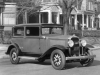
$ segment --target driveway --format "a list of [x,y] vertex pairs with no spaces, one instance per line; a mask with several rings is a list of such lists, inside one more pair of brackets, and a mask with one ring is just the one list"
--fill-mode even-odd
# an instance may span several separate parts
[[20,64],[16,65],[11,64],[9,59],[0,59],[0,75],[100,75],[100,50],[98,49],[99,50],[94,50],[93,53],[96,54],[96,57],[93,63],[90,67],[83,67],[79,64],[81,63],[74,63],[66,64],[66,69],[64,70],[56,70],[51,66],[50,61],[50,60],[45,61],[44,63],[40,63],[37,61],[31,60],[21,59]]

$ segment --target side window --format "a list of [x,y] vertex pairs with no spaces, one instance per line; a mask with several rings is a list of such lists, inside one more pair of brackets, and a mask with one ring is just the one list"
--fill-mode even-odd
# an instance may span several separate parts
[[26,27],[26,36],[39,36],[39,27]]
[[55,28],[42,28],[42,34],[63,34],[63,32],[61,28],[57,28],[53,27]]
[[24,27],[15,27],[14,30],[14,36],[24,36]]

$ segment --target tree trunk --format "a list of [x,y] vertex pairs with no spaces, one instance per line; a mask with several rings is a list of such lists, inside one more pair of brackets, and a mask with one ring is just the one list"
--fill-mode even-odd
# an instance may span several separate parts
[[63,11],[64,15],[63,16],[64,20],[63,18],[64,30],[64,35],[68,35],[69,23],[69,18],[71,13],[70,9],[62,9],[65,11]]

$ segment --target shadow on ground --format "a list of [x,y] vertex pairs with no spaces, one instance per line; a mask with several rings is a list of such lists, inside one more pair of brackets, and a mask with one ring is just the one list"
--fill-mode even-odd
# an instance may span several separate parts
[[50,60],[47,60],[43,62],[39,62],[36,60],[21,60],[19,64],[30,64],[28,63],[32,64],[45,65],[51,65]]
[[[31,60],[23,60],[19,62],[21,63],[19,64],[32,64],[45,65],[51,65],[51,64],[50,60],[46,60],[46,61],[41,63],[37,61]],[[75,62],[71,63],[66,63],[65,69],[68,69],[77,68],[75,67],[80,68],[83,66],[78,62]],[[94,60],[93,64],[90,66],[89,67],[95,66],[99,66],[100,65],[100,61],[98,60]]]
[[100,61],[98,60],[94,60],[93,64],[90,66],[99,66],[100,65]]
[[[78,62],[74,62],[76,63],[70,63],[66,64],[66,68],[64,69],[68,69],[77,68],[82,68],[83,66]],[[94,60],[94,61],[90,66],[86,66],[88,67],[99,66],[100,66],[100,61],[98,60]]]

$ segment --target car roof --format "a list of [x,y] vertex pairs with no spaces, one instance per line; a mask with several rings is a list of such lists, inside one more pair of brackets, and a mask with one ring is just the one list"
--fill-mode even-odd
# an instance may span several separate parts
[[36,26],[49,27],[63,27],[63,25],[61,24],[52,24],[40,23],[31,23],[27,24],[19,24],[12,27],[20,27],[24,26],[22,27],[27,26],[25,27],[30,26]]

